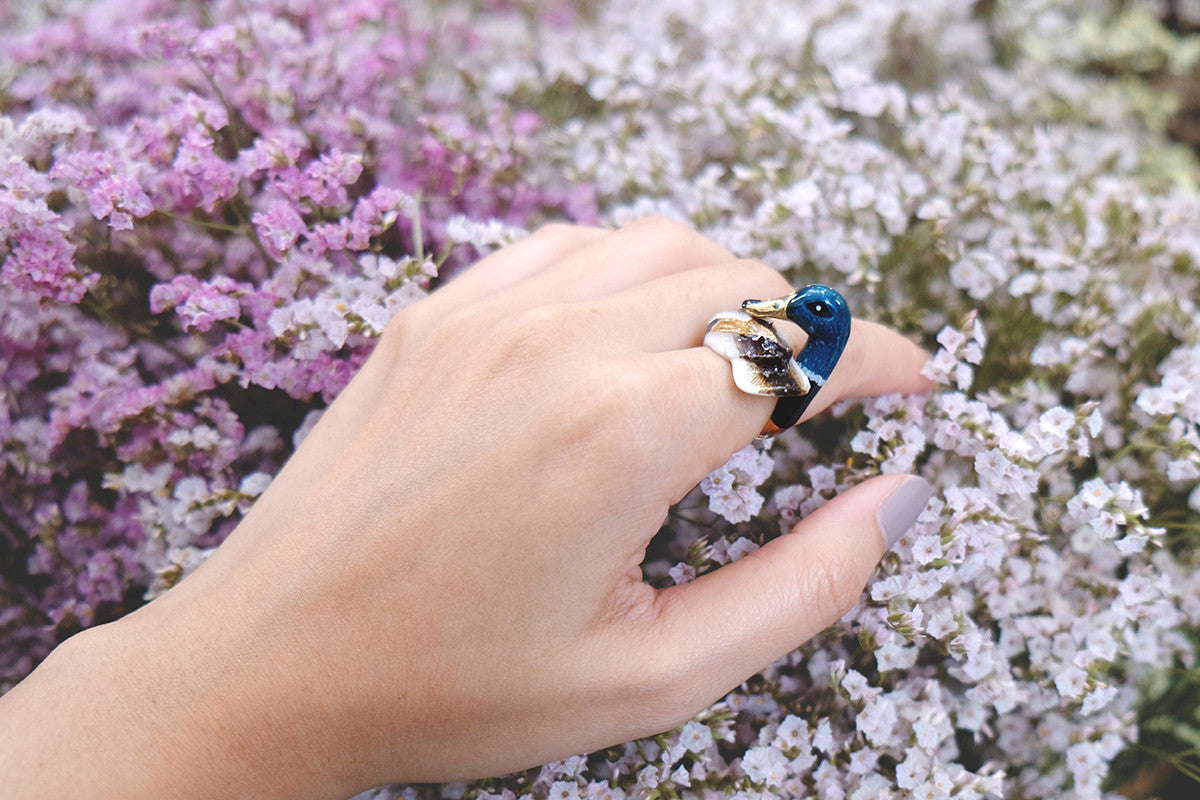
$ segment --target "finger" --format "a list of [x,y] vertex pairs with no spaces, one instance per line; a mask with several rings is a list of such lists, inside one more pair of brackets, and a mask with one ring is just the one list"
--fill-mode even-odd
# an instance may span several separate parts
[[668,275],[707,265],[736,260],[729,251],[685,225],[664,218],[653,217],[643,219],[590,243],[525,281],[510,293],[511,308],[586,300],[617,292]]
[[622,291],[578,303],[578,318],[604,327],[603,340],[618,348],[646,352],[661,352],[698,346],[702,342],[707,324],[716,313],[740,307],[746,298],[783,296],[791,291],[789,284],[778,272],[757,261],[741,259],[691,269],[668,275]]
[[440,288],[433,295],[439,302],[456,303],[472,302],[491,296],[544,270],[581,248],[611,233],[609,229],[555,223],[540,228],[528,236],[488,256],[467,269]]
[[[674,503],[712,470],[725,462],[732,453],[749,443],[762,429],[775,407],[775,398],[748,395],[736,387],[729,362],[705,346],[649,355],[644,367],[651,380],[647,393],[668,406],[652,417],[656,442],[669,442],[673,446],[660,449],[663,459],[657,466],[670,478],[665,484],[673,494],[663,500]],[[846,349],[826,384],[821,388],[802,419],[807,419],[840,399],[894,393],[920,393],[932,390],[931,383],[919,373],[929,356],[918,346],[887,326],[855,319]]]
[[885,475],[867,481],[831,500],[796,526],[792,531],[735,562],[685,584],[659,591],[654,597],[654,613],[648,615],[641,647],[656,650],[659,658],[680,659],[671,671],[686,676],[691,696],[676,698],[681,716],[698,710],[838,620],[855,603],[884,550],[910,529],[933,492],[931,485],[915,476]]
[[889,327],[867,320],[853,319],[851,333],[845,349],[826,383],[800,420],[806,420],[841,399],[881,395],[890,393],[913,394],[931,392],[934,387],[934,383],[920,373],[930,356],[924,349]]

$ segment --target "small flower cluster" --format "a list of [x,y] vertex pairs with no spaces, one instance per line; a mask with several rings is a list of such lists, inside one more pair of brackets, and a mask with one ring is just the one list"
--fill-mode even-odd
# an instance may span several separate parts
[[12,684],[73,629],[122,613],[172,584],[218,544],[360,364],[393,312],[424,295],[442,274],[554,217],[622,224],[652,212],[685,221],[740,255],[763,259],[797,284],[821,281],[843,290],[856,314],[895,326],[928,345],[933,395],[837,404],[832,414],[739,452],[675,509],[644,567],[648,576],[682,582],[746,554],[871,473],[921,471],[941,490],[845,618],[675,731],[482,784],[379,788],[370,797],[640,800],[651,798],[866,798],[1104,797],[1110,763],[1134,740],[1138,683],[1162,667],[1195,665],[1192,633],[1200,626],[1200,239],[1193,155],[1170,147],[1159,131],[1162,92],[1141,79],[1191,67],[1198,47],[1159,25],[1149,2],[895,0],[668,0],[420,2],[282,0],[149,3],[99,1],[50,12],[35,3],[0,18],[0,486],[0,683]]
[[764,498],[756,489],[770,477],[774,464],[766,453],[751,445],[735,453],[726,464],[710,473],[699,485],[699,490],[709,498],[709,509],[732,523],[748,521],[762,510]]

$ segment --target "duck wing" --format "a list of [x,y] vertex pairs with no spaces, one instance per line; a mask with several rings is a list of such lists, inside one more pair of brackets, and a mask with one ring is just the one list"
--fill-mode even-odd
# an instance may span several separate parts
[[750,394],[779,397],[806,395],[811,389],[810,381],[793,357],[792,347],[769,321],[751,316],[743,311],[729,311],[717,314],[709,324],[703,343],[731,362],[735,384],[743,391]]

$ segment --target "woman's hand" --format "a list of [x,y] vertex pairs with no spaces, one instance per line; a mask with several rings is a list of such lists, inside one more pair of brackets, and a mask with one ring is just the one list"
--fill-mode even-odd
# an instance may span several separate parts
[[[0,773],[17,776],[18,796],[56,796],[61,785],[77,796],[339,797],[388,781],[435,781],[503,773],[672,728],[835,620],[853,604],[886,544],[911,524],[929,494],[925,482],[893,475],[873,479],[838,497],[758,552],[685,585],[657,591],[642,582],[639,565],[668,508],[762,429],[774,402],[737,391],[727,362],[700,344],[708,318],[749,298],[778,297],[791,290],[781,276],[674,223],[648,219],[617,232],[555,225],[491,256],[394,319],[373,354],[234,533],[198,571],[144,609],[72,639],[0,703]],[[808,415],[841,398],[926,389],[923,351],[887,328],[856,320],[847,350]]]

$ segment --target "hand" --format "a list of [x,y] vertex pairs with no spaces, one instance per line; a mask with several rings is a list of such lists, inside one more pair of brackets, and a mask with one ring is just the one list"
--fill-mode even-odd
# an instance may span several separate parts
[[[617,232],[553,225],[491,256],[394,319],[375,351],[233,534],[198,571],[139,612],[71,639],[0,703],[0,773],[17,776],[18,796],[49,796],[65,786],[76,796],[343,796],[388,781],[436,781],[499,774],[672,728],[835,620],[853,604],[891,537],[911,524],[929,492],[919,479],[883,475],[846,492],[755,553],[685,585],[656,591],[642,581],[639,565],[668,508],[762,429],[774,402],[737,391],[727,362],[699,344],[708,318],[749,298],[780,297],[792,290],[778,273],[754,261],[739,260],[699,234],[663,220],[646,220]],[[926,390],[923,350],[884,327],[856,320],[847,350],[808,415],[843,397]]]

